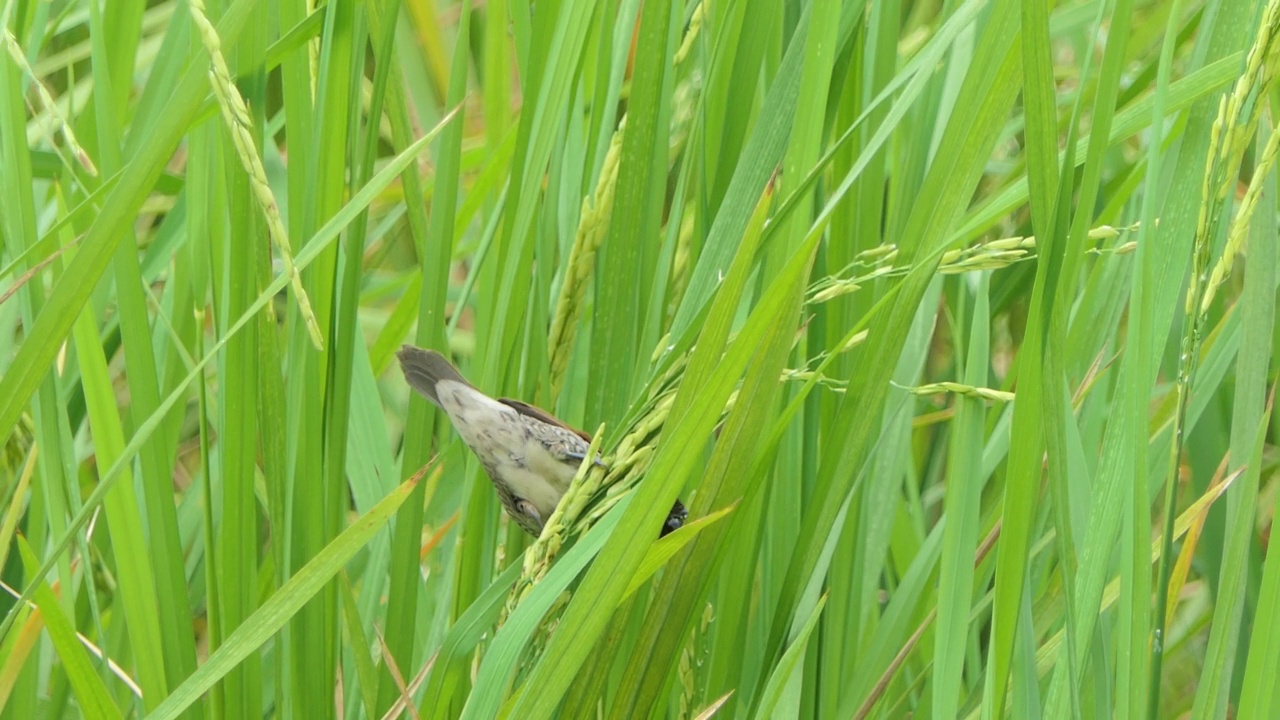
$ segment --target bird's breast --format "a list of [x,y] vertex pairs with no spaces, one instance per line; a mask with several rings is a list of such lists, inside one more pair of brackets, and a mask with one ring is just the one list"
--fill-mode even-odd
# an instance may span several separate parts
[[532,503],[538,510],[544,521],[551,515],[577,469],[556,459],[541,441],[533,435],[515,410],[461,383],[442,381],[437,386],[438,397],[459,435],[478,457],[495,482],[501,482],[515,495]]

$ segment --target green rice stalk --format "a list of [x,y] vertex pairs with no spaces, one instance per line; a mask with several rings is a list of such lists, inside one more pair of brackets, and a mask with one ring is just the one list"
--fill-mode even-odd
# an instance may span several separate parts
[[[315,36],[308,43],[309,75],[311,99],[313,104],[318,94],[318,70],[320,63],[320,36]],[[305,0],[306,16],[309,16],[317,10],[320,0]]]
[[[206,595],[207,638],[209,654],[214,652],[222,645],[223,635],[220,593],[216,591],[219,561],[215,554],[220,546],[214,540],[214,522],[213,477],[210,432],[208,423],[209,407],[207,384],[202,377],[198,385],[198,431],[202,478],[202,538],[205,545],[205,586],[211,590]],[[205,309],[197,306],[194,311],[196,330],[195,337],[197,357],[204,357],[204,345]],[[224,709],[224,688],[221,682],[212,687],[209,693],[209,704],[214,717],[221,717]]]

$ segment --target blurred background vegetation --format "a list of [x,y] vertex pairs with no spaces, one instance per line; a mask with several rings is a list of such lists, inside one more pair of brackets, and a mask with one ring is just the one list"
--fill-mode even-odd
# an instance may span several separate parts
[[[1266,551],[1279,498],[1272,399],[1277,321],[1276,69],[1280,68],[1280,0],[165,0],[4,0],[0,81],[0,718],[699,717],[1280,718],[1280,556]],[[481,468],[434,409],[408,391],[392,358],[404,341],[449,352],[480,389],[533,402],[592,432],[610,468],[585,471],[538,540],[508,523]],[[691,509],[687,527],[658,541],[658,529],[677,496]]]

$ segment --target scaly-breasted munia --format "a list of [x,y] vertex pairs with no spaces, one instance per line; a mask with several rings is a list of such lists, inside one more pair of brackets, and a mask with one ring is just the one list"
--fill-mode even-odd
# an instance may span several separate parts
[[[492,482],[507,513],[526,532],[537,536],[564,494],[589,448],[591,436],[564,423],[543,410],[523,402],[507,398],[493,399],[473,387],[445,357],[436,352],[404,344],[397,354],[405,379],[412,388],[446,413],[463,440],[477,456]],[[661,535],[680,527],[688,513],[678,499],[664,524]]]

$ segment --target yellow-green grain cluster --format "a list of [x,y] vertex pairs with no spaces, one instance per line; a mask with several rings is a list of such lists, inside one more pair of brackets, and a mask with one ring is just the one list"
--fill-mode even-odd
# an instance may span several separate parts
[[[1203,195],[1196,231],[1195,265],[1188,294],[1188,314],[1206,312],[1216,293],[1216,288],[1231,271],[1235,255],[1242,249],[1249,221],[1256,206],[1262,183],[1274,163],[1278,142],[1273,134],[1257,163],[1252,181],[1229,233],[1222,257],[1207,277],[1212,231],[1232,194],[1246,150],[1256,133],[1268,93],[1280,67],[1280,2],[1272,1],[1265,8],[1256,38],[1248,53],[1245,71],[1236,82],[1231,93],[1221,98],[1218,115],[1212,127],[1202,191]],[[1198,309],[1192,305],[1193,299],[1199,303]]]
[[1217,288],[1231,272],[1235,256],[1243,249],[1250,222],[1261,200],[1264,182],[1274,165],[1280,148],[1280,132],[1273,131],[1259,156],[1247,190],[1241,200],[1237,214],[1232,222],[1223,256],[1215,266],[1209,279],[1203,311],[1216,292]]
[[31,417],[27,414],[23,414],[16,426],[4,442],[3,455],[0,459],[0,467],[9,473],[24,462],[24,458],[31,452],[35,452],[34,431]]
[[1015,398],[1015,393],[997,390],[990,388],[973,386],[955,382],[944,381],[906,388],[911,393],[920,396],[927,396],[941,394],[956,394],[978,399],[994,402],[1012,402]]
[[599,444],[603,435],[603,426],[595,434],[582,462],[565,495],[545,523],[539,536],[525,551],[522,562],[523,566],[521,578],[515,584],[509,594],[503,617],[508,616],[545,575],[564,543],[569,525],[566,521],[567,500],[580,492],[585,485],[598,483],[598,480],[587,480],[594,475],[597,479],[604,471],[588,459],[599,455]]
[[[582,201],[579,222],[565,267],[565,276],[558,295],[548,337],[551,397],[558,397],[573,349],[586,292],[595,270],[596,255],[608,232],[616,190],[619,165],[627,121],[625,114],[612,137],[593,193]],[[676,88],[671,121],[668,158],[673,160],[681,152],[690,135],[700,90],[697,77],[682,81]],[[699,4],[695,10],[674,61],[677,66],[688,58],[702,25],[703,5]],[[692,214],[688,214],[681,228],[681,239],[685,245],[685,261],[687,265],[688,235],[692,229]]]
[[714,606],[708,601],[697,624],[691,629],[688,642],[682,650],[679,661],[678,674],[681,690],[679,701],[678,718],[693,718],[696,699],[700,691],[699,680],[703,675],[703,667],[710,650],[709,637],[710,627],[715,618]]
[[[1215,230],[1230,201],[1246,150],[1254,138],[1268,91],[1280,60],[1280,0],[1272,0],[1263,12],[1263,21],[1247,56],[1245,73],[1236,82],[1231,93],[1220,99],[1217,116],[1211,128],[1202,185],[1202,196],[1192,248],[1192,267],[1184,305],[1183,331],[1173,392],[1174,402],[1172,437],[1167,456],[1169,478],[1177,478],[1184,447],[1190,391],[1197,375],[1205,326],[1217,287],[1230,272],[1235,254],[1241,250],[1251,206],[1257,199],[1247,199],[1230,232],[1223,256],[1214,268],[1210,270]],[[1154,662],[1161,663],[1163,657],[1162,636],[1171,608],[1167,588],[1171,587],[1174,521],[1177,507],[1177,483],[1171,480],[1166,485],[1164,494],[1165,536],[1162,543],[1156,589]],[[1258,180],[1268,171],[1260,166],[1254,179]],[[1265,153],[1259,164],[1267,163]]]
[[247,174],[256,199],[265,217],[270,234],[279,249],[284,267],[299,306],[300,313],[313,343],[318,349],[323,347],[323,336],[301,281],[301,276],[293,261],[291,246],[274,194],[270,187],[250,128],[252,123],[248,109],[234,82],[221,50],[221,42],[215,28],[205,14],[203,0],[192,0],[189,5],[192,19],[211,60],[210,78],[214,94],[226,123],[238,157]]
[[[1184,308],[1184,326],[1176,385],[1178,409],[1175,430],[1181,425],[1189,388],[1196,372],[1203,326],[1218,286],[1231,271],[1235,256],[1242,248],[1249,219],[1257,203],[1262,181],[1276,154],[1276,134],[1272,136],[1258,163],[1251,187],[1231,228],[1222,257],[1210,272],[1213,232],[1232,194],[1246,150],[1257,129],[1267,92],[1280,66],[1280,0],[1272,0],[1264,10],[1262,23],[1247,56],[1245,72],[1236,82],[1231,93],[1220,98],[1218,114],[1211,128],[1202,188],[1202,197],[1193,244],[1192,268]],[[1174,443],[1175,465],[1179,443]]]
[[[854,260],[833,276],[815,282],[809,289],[809,303],[823,303],[858,290],[871,281],[905,276],[911,270],[911,266],[894,266],[899,251],[895,244],[885,244],[858,253]],[[949,250],[943,254],[937,272],[944,275],[1005,269],[1015,264],[1035,257],[1036,241],[1035,236],[1016,236],[993,240],[964,248]],[[1088,236],[1091,240],[1098,241],[1115,239],[1124,233],[1135,231],[1139,226],[1135,224],[1119,228],[1103,225],[1089,231]],[[1109,248],[1089,248],[1089,254],[1128,254],[1137,247],[1131,242]]]
[[558,397],[571,354],[588,284],[594,272],[596,254],[607,233],[615,194],[618,169],[626,123],[625,116],[615,132],[605,158],[596,187],[591,196],[583,200],[579,223],[566,265],[565,275],[556,304],[548,340],[548,353],[552,397]]
[[687,288],[692,270],[692,244],[696,225],[695,221],[696,215],[692,212],[686,211],[682,217],[672,263],[670,289],[670,297],[666,308],[668,324],[673,319]]
[[694,42],[698,36],[704,20],[705,3],[698,3],[690,18],[689,25],[681,44],[673,59],[673,65],[678,66],[682,65],[689,56],[694,46]]
[[[566,493],[544,526],[542,533],[524,552],[522,575],[509,593],[505,614],[512,612],[547,572],[568,538],[582,536],[638,483],[654,456],[654,445],[668,416],[675,394],[669,388],[656,397],[645,414],[635,422],[613,452],[604,456],[605,468],[584,461]],[[603,432],[603,427],[596,432],[586,457],[596,457]]]
[[77,162],[92,176],[96,177],[98,172],[89,155],[78,142],[71,125],[60,110],[50,91],[30,66],[17,40],[9,30],[5,29],[4,38],[8,54],[27,77],[32,81],[43,109],[54,121],[68,146],[75,155]]

